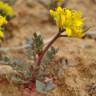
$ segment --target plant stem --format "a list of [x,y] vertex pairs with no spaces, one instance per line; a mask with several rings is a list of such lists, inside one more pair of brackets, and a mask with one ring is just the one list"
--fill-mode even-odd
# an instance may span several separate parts
[[59,31],[56,35],[49,43],[44,49],[40,56],[39,57],[37,62],[37,66],[39,66],[40,65],[43,58],[46,53],[53,43],[60,37],[62,30],[59,29]]
[[62,35],[60,34],[66,30],[63,30],[59,29],[59,31],[56,35],[49,43],[40,54],[37,60],[38,60],[37,63],[36,68],[33,73],[33,80],[36,80],[36,78],[38,74],[40,66],[41,63],[44,56],[53,43]]

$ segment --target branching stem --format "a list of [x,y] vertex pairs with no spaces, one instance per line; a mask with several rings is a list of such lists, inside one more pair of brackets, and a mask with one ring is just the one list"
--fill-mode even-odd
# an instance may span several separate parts
[[59,31],[56,35],[49,43],[44,49],[39,57],[37,62],[37,66],[39,66],[41,63],[44,56],[53,43],[61,36],[62,30],[60,28]]
[[33,73],[33,80],[36,80],[36,78],[38,74],[42,60],[44,56],[53,43],[60,37],[61,37],[61,33],[65,31],[66,30],[63,30],[59,29],[59,31],[48,44],[40,54],[37,59],[37,61],[36,65],[37,63],[36,68]]

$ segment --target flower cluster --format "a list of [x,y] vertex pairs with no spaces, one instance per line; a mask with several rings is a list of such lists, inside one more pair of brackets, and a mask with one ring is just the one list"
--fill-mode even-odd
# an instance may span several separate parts
[[75,37],[83,37],[84,35],[84,29],[83,31],[84,23],[84,18],[83,20],[82,16],[81,12],[80,12],[66,8],[58,7],[57,6],[56,10],[50,10],[50,13],[52,17],[53,17],[56,22],[57,26],[61,29],[65,29],[68,36],[70,37],[74,36]]
[[0,16],[0,26],[2,26],[6,24],[7,24],[7,22],[6,17]]
[[15,13],[12,8],[12,7],[7,4],[8,3],[0,2],[0,10],[2,15],[10,16],[14,16],[15,14]]
[[7,18],[10,18],[15,16],[15,14],[12,8],[10,8],[12,7],[7,4],[0,1],[0,42],[1,44],[3,37],[4,39],[4,34],[3,30],[5,26],[8,22],[10,19]]

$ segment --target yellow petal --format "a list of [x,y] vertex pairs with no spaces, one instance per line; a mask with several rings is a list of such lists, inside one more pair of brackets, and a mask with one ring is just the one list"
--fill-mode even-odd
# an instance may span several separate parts
[[54,15],[54,11],[52,10],[50,10],[50,15],[53,16]]
[[3,24],[7,24],[7,22],[6,17],[0,16],[0,26],[5,25]]
[[4,32],[0,31],[0,37],[3,38],[4,38]]
[[58,13],[63,12],[63,8],[62,7],[58,7],[57,10]]
[[65,0],[56,0],[59,2],[63,2]]
[[72,13],[70,9],[65,9],[65,13],[67,18],[70,18],[72,15]]
[[83,21],[81,20],[75,20],[74,22],[75,26],[79,26],[78,27],[83,25]]
[[72,30],[70,28],[66,28],[66,32],[69,37],[72,36]]
[[61,18],[61,26],[64,27],[65,23],[66,20],[64,19],[66,19],[64,15],[62,15]]

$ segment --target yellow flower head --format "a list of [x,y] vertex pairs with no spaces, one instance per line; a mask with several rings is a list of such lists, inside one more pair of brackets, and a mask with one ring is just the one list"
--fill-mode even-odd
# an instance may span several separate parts
[[0,28],[0,44],[1,44],[4,38],[4,33],[3,30],[2,32]]
[[63,2],[65,0],[56,0],[59,2]]
[[0,16],[0,26],[2,26],[6,24],[7,24],[7,22],[6,17]]
[[0,38],[4,38],[4,32],[0,30]]
[[12,8],[11,6],[10,6],[6,3],[0,1],[0,10],[4,11],[4,14],[11,16],[14,16],[15,14],[15,13]]
[[61,28],[63,27],[63,23],[65,22],[64,10],[60,7],[59,7],[55,10],[57,11],[51,10],[50,11],[51,16],[53,16],[54,20],[55,20],[58,27]]
[[65,8],[57,7],[56,10],[50,10],[50,13],[52,17],[53,17],[56,22],[57,26],[61,29],[65,29],[67,34],[67,35],[71,37],[72,36],[76,37],[80,37],[84,36],[83,25],[84,27],[84,19],[82,19],[82,14],[80,12],[73,10]]

